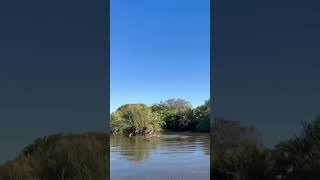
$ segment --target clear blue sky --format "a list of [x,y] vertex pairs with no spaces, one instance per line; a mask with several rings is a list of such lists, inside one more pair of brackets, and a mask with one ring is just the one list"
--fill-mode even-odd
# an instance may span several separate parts
[[210,17],[209,0],[198,1],[190,0],[163,0],[159,1],[141,0],[132,1],[128,0],[111,0],[111,21],[110,25],[111,31],[110,39],[111,51],[111,57],[110,108],[111,112],[115,111],[119,106],[129,103],[141,103],[150,104],[171,98],[182,98],[191,102],[194,107],[202,104],[210,95],[210,56],[210,46],[209,42],[210,38]]

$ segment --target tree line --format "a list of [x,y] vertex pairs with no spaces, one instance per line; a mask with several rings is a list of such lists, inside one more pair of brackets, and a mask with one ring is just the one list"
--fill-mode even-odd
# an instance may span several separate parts
[[111,120],[110,124],[111,126],[111,130],[113,134],[126,134],[130,136],[133,135],[144,135],[153,134],[158,132],[164,129],[170,130],[183,131],[193,131],[210,132],[210,111],[209,100],[204,102],[204,104],[195,108],[191,106],[190,102],[182,99],[170,99],[163,102],[157,103],[150,106],[143,104],[126,104],[118,108],[115,112],[111,113]]

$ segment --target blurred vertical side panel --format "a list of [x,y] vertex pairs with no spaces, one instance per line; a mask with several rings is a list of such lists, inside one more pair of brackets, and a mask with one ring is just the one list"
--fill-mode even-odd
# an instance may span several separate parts
[[96,179],[94,180],[109,179],[109,117],[109,0],[96,1],[80,0],[60,0],[50,1],[34,0],[26,1],[0,1],[0,60],[0,117],[1,121],[0,130],[0,180],[37,179],[55,180],[60,179],[81,180]]
[[214,146],[213,145],[213,137],[214,117],[214,108],[215,110],[214,101],[214,77],[214,54],[213,49],[214,45],[213,41],[214,37],[214,0],[210,0],[210,108],[211,106],[210,113],[210,179],[214,179],[213,168],[213,160],[214,156],[213,151]]

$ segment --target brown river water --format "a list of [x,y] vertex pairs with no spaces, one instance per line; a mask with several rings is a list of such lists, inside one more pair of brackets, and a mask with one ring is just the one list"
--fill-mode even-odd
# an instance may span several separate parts
[[209,134],[203,133],[179,132],[164,132],[158,137],[147,139],[142,136],[131,137],[119,136],[111,136],[110,163],[110,172],[111,180],[191,180],[210,180],[210,139]]

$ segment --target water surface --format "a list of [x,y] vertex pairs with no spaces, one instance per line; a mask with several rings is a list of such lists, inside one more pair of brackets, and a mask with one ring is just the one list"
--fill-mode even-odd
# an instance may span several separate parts
[[132,137],[131,138],[122,136],[111,136],[111,152],[110,161],[111,165],[110,170],[111,180],[180,180],[192,180],[196,179],[203,180],[209,180],[210,169],[209,142],[209,134],[202,133],[176,132],[164,132],[158,137],[150,139],[149,140],[142,136]]

